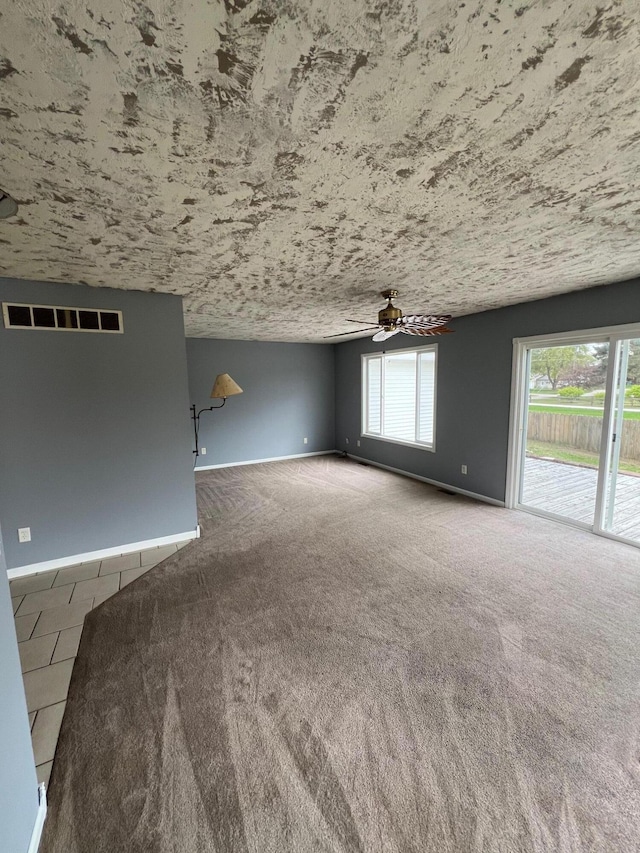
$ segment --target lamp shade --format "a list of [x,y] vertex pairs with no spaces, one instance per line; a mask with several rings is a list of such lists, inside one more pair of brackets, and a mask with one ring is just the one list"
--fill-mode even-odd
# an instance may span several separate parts
[[230,377],[230,375],[225,373],[217,375],[211,394],[211,398],[226,398],[226,397],[238,394],[243,393],[243,389]]

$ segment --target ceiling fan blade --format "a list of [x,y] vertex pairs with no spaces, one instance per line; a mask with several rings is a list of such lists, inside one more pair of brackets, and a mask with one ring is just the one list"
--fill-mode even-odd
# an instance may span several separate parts
[[348,319],[343,322],[346,322],[356,323],[371,322],[369,321],[357,321],[352,319]]
[[455,332],[455,331],[445,326],[440,326],[432,328],[428,328],[415,326],[406,326],[398,330],[406,334],[422,336],[434,336],[446,334]]
[[398,320],[398,325],[405,326],[432,328],[444,325],[452,319],[452,315],[406,315]]
[[398,333],[401,329],[396,329],[389,331],[383,329],[373,336],[372,340],[376,342],[384,341],[394,335]]
[[352,335],[378,328],[378,326],[371,326],[364,329],[354,330],[350,332],[340,333],[335,335],[323,336],[325,338],[329,338],[348,335]]

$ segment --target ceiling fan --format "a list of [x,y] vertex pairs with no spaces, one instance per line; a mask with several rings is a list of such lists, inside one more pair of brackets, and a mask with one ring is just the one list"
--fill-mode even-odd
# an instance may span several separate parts
[[[381,293],[381,297],[388,300],[387,306],[378,312],[378,325],[370,326],[356,331],[327,336],[327,338],[356,334],[360,332],[379,329],[373,336],[373,341],[383,341],[400,332],[411,335],[426,336],[440,335],[453,332],[453,330],[446,327],[446,323],[452,319],[452,315],[425,315],[413,314],[404,316],[401,310],[393,305],[392,300],[397,297],[399,292],[394,289],[387,289]],[[360,323],[365,321],[348,320],[345,322]]]

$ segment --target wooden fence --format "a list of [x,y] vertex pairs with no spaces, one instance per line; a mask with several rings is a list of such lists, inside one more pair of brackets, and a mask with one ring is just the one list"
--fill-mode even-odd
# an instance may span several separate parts
[[[562,445],[594,453],[599,454],[603,420],[593,416],[555,414],[557,413],[529,412],[527,435],[528,439]],[[625,420],[622,432],[621,458],[629,460],[640,460],[640,420]]]

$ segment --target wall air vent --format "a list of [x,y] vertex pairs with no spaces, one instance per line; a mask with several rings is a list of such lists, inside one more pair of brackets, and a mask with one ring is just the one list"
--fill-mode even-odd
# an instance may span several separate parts
[[13,303],[2,303],[2,308],[5,328],[20,329],[43,329],[65,331],[104,333],[124,333],[122,311],[95,309],[62,307],[47,305],[40,305]]

